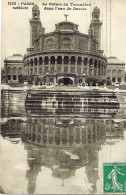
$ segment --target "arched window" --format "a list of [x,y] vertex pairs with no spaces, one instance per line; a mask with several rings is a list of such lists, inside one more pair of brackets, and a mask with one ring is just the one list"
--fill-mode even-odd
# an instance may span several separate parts
[[45,56],[44,60],[44,64],[47,65],[48,65],[49,61],[49,60],[48,56]]
[[99,61],[99,65],[98,66],[100,70],[101,61]]
[[112,70],[112,74],[115,75],[116,74],[116,70],[114,70],[116,69]]
[[86,67],[88,60],[87,58],[84,58],[84,64]]
[[6,73],[8,74],[6,75],[11,75],[11,69],[12,68],[8,67]]
[[34,61],[35,67],[37,64],[37,58],[35,58]]
[[55,64],[55,57],[53,56],[51,56],[51,61],[50,62],[51,64]]
[[62,64],[62,58],[63,57],[59,56],[57,58],[57,64]]
[[42,65],[42,57],[39,57],[39,65]]
[[78,57],[77,61],[77,65],[81,65],[82,59],[81,57]]
[[31,66],[33,66],[33,59],[31,59],[30,62]]
[[17,73],[18,71],[16,67],[15,67],[12,69],[13,79],[14,80],[18,79],[17,78]]
[[97,66],[97,60],[95,58],[94,65],[95,69]]
[[122,74],[122,70],[118,70],[118,75],[121,75]]
[[29,66],[29,59],[27,62],[28,68]]
[[35,14],[34,12],[34,17],[37,18],[38,17],[36,12]]
[[17,75],[17,71],[18,72],[16,67],[15,66],[12,70],[13,75]]
[[69,58],[70,57],[66,56],[64,58],[64,64],[68,64],[69,62]]
[[93,60],[92,57],[89,61],[89,66],[93,65]]
[[72,56],[71,59],[70,63],[71,65],[75,65],[75,56]]
[[8,81],[9,80],[11,80],[11,68],[9,66],[6,71]]
[[18,75],[22,75],[23,71],[23,68],[21,66],[18,70]]

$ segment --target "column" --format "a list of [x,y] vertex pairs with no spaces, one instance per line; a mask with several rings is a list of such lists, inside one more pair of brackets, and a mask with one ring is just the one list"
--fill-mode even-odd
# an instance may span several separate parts
[[31,76],[31,64],[29,59],[29,73]]
[[99,77],[101,77],[101,62],[99,65]]
[[[106,77],[106,69],[107,69],[106,65],[104,65],[104,77]],[[111,76],[110,74],[111,78],[113,77]]]
[[33,59],[33,75],[35,72],[35,63]]
[[102,76],[104,79],[104,64],[102,64]]
[[97,76],[99,79],[99,70],[100,72],[99,67],[99,63],[97,66]]
[[77,75],[77,58],[75,58],[75,72]]
[[39,58],[37,58],[37,75],[39,75]]
[[81,62],[81,75],[83,73],[84,67],[84,60],[83,62],[84,58]]
[[63,74],[64,70],[64,57],[62,57],[62,66],[61,70],[62,69],[61,71]]
[[44,77],[44,58],[42,58],[42,74]]
[[54,72],[57,72],[57,59],[55,59],[55,63]]
[[19,76],[18,71],[18,67],[17,69],[17,76],[16,80],[18,81],[18,74]]
[[68,69],[68,73],[70,73],[70,56],[69,58]]
[[89,60],[88,58],[87,65],[87,74],[89,77]]
[[50,74],[50,58],[48,58],[49,59],[48,70]]
[[13,72],[11,67],[11,82],[13,79]]
[[95,61],[93,59],[92,66],[92,76],[94,76],[94,63]]

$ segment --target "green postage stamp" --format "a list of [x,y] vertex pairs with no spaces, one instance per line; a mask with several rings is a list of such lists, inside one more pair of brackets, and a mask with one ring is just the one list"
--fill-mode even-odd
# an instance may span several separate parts
[[104,163],[103,166],[103,193],[126,193],[126,163]]

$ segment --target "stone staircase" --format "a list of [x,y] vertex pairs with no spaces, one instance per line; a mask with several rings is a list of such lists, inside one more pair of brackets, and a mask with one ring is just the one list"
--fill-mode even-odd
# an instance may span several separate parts
[[88,117],[92,116],[93,117],[103,115],[108,116],[108,115],[113,117],[116,113],[119,108],[119,104],[115,94],[114,92],[110,92],[88,91],[82,92],[78,91],[49,91],[45,90],[47,91],[36,91],[38,92],[33,91],[29,91],[27,95],[25,105],[26,105],[26,109],[30,115],[73,115],[71,114],[77,115],[79,114],[83,116],[84,115]]

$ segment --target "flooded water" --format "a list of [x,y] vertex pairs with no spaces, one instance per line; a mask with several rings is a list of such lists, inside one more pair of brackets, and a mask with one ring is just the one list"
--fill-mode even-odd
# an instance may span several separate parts
[[14,105],[6,106],[2,109],[3,113],[2,114],[1,137],[0,135],[1,143],[1,155],[2,159],[0,163],[0,171],[1,175],[0,179],[1,185],[6,193],[17,194],[96,194],[102,194],[103,176],[103,163],[110,162],[126,162],[126,121],[124,113],[125,108],[121,106],[117,105],[113,107],[94,108],[93,106],[87,107],[81,106],[81,108],[76,107],[71,104],[63,104],[59,103],[57,107],[53,105],[50,109],[50,105],[28,106],[30,105],[22,106]]

